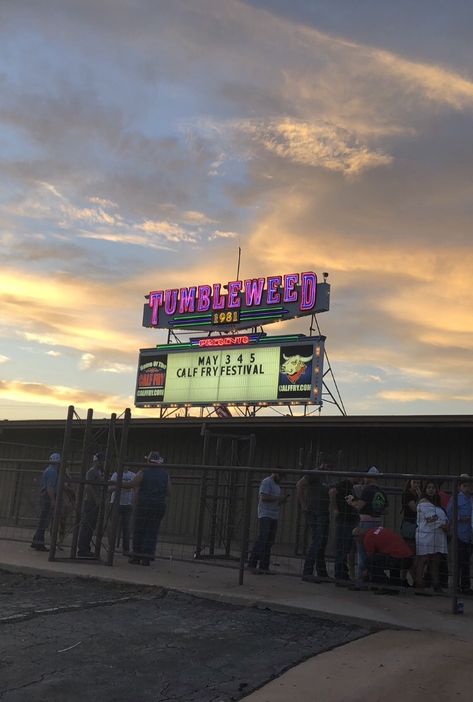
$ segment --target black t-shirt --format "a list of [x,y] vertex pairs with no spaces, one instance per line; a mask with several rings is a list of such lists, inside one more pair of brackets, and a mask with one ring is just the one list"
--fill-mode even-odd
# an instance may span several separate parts
[[403,518],[407,521],[416,522],[417,518],[417,509],[412,510],[409,504],[413,500],[417,505],[418,499],[418,495],[408,488],[403,494],[402,499],[402,506]]
[[357,522],[359,517],[358,512],[355,508],[348,504],[345,499],[347,495],[353,494],[353,483],[349,480],[344,480],[335,485],[336,491],[335,501],[338,513],[337,518],[344,521]]
[[314,514],[328,514],[330,502],[329,497],[329,486],[328,484],[321,475],[312,475],[307,476],[308,488],[308,511]]
[[373,484],[365,486],[361,494],[360,499],[365,503],[364,507],[360,510],[360,515],[366,515],[374,517],[379,517],[384,515],[387,509],[389,503],[386,495],[382,489],[376,485]]

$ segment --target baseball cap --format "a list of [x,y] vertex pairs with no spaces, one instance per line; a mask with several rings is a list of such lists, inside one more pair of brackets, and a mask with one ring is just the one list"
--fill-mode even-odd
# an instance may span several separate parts
[[52,463],[60,463],[61,459],[61,458],[60,454],[55,452],[50,455],[49,460]]
[[155,463],[164,463],[164,458],[161,456],[159,452],[155,451],[150,451],[146,457],[145,455],[145,459],[150,462]]
[[371,466],[368,471],[368,474],[380,474],[380,472],[376,466]]

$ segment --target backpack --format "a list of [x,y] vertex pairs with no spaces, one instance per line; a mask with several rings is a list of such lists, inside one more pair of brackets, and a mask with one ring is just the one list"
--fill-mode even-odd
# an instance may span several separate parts
[[387,498],[385,494],[382,490],[377,490],[373,495],[371,502],[371,510],[372,516],[383,516],[388,506],[388,502]]

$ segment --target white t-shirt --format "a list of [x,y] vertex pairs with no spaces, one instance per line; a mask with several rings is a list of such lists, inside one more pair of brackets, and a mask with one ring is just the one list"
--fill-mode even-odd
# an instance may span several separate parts
[[269,476],[262,480],[259,490],[258,518],[267,517],[277,520],[279,518],[280,506],[278,502],[266,502],[262,500],[262,495],[281,496],[281,487],[275,482],[271,476]]
[[[124,484],[129,481],[133,480],[136,474],[131,471],[124,471],[123,475],[122,484],[122,488],[120,496],[120,505],[125,506],[133,506],[134,493],[135,494],[133,489],[123,489]],[[112,483],[117,481],[117,472],[114,472],[110,479]],[[114,490],[111,495],[111,503],[114,503],[115,494]]]
[[448,522],[445,511],[426,500],[418,503],[417,510],[416,549],[416,554],[420,556],[438,553],[448,554],[447,535],[441,527]]

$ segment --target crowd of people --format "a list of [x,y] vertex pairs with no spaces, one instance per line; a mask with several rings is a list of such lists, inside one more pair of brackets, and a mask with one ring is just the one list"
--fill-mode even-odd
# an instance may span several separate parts
[[[123,554],[129,557],[129,563],[147,566],[154,559],[161,522],[165,514],[171,485],[169,475],[163,466],[164,458],[156,451],[151,451],[146,457],[147,465],[136,474],[128,469],[123,472],[118,506],[119,532]],[[119,474],[115,471],[107,481],[104,471],[104,454],[98,453],[93,456],[92,463],[85,476],[83,500],[78,531],[77,558],[92,559],[100,555],[92,550],[93,541],[96,534],[101,507],[105,507],[104,532],[110,530]],[[31,548],[40,551],[48,551],[45,542],[45,533],[50,525],[57,506],[57,490],[61,457],[59,453],[52,453],[49,459],[49,464],[42,474],[40,482],[40,513],[39,522],[31,543]],[[65,535],[65,521],[75,505],[75,493],[72,487],[73,481],[66,475],[59,525],[59,544]]]
[[[309,542],[302,567],[302,581],[311,583],[334,582],[336,586],[359,590],[373,588],[382,593],[398,592],[400,587],[415,587],[416,594],[442,593],[448,586],[453,564],[451,550],[455,551],[458,590],[465,595],[472,595],[470,569],[473,536],[473,478],[465,474],[458,479],[457,524],[453,530],[453,499],[434,478],[423,481],[410,479],[403,492],[399,533],[384,524],[390,509],[388,496],[380,483],[382,476],[377,467],[372,466],[365,473],[338,479],[331,475],[334,466],[328,462],[307,473],[296,483],[296,495],[305,518]],[[146,457],[147,465],[137,473],[125,469],[122,476],[118,512],[121,549],[132,564],[148,565],[154,559],[159,531],[170,492],[170,478],[163,466],[164,460],[158,452],[152,450]],[[92,548],[101,509],[105,508],[103,533],[110,531],[118,479],[117,471],[107,480],[104,470],[104,454],[96,453],[85,476],[84,491],[78,527],[77,558],[95,558],[99,556],[98,547]],[[259,488],[258,511],[258,534],[248,559],[248,569],[255,574],[271,574],[271,550],[276,538],[281,507],[290,496],[282,493],[281,483],[285,477],[283,470],[279,468],[262,480]],[[53,453],[40,481],[40,518],[30,547],[46,552],[45,533],[55,512],[60,454]],[[71,479],[66,475],[59,525],[59,544],[64,537],[67,514],[74,510],[76,497]],[[328,571],[326,553],[331,526],[334,538],[334,564],[333,575]],[[452,549],[453,537],[456,549]]]
[[[382,594],[397,594],[400,587],[414,587],[417,595],[441,594],[449,585],[449,551],[455,537],[458,579],[457,586],[462,594],[471,595],[470,566],[473,530],[473,478],[463,474],[458,481],[457,524],[453,530],[453,499],[434,478],[424,481],[410,480],[402,493],[402,519],[399,533],[383,525],[389,510],[389,500],[385,490],[380,485],[381,472],[374,465],[364,474],[337,480],[330,473],[334,466],[326,462],[318,469],[305,474],[296,484],[297,498],[305,517],[310,540],[303,565],[302,580],[310,583],[333,582],[338,586],[358,590],[371,588]],[[281,506],[289,497],[282,494],[281,483],[285,476],[279,467],[260,483],[258,505],[258,535],[248,562],[249,571],[256,574],[274,574],[270,567],[271,551],[276,536]],[[330,528],[333,521],[335,559],[333,578],[328,572],[326,554]]]

